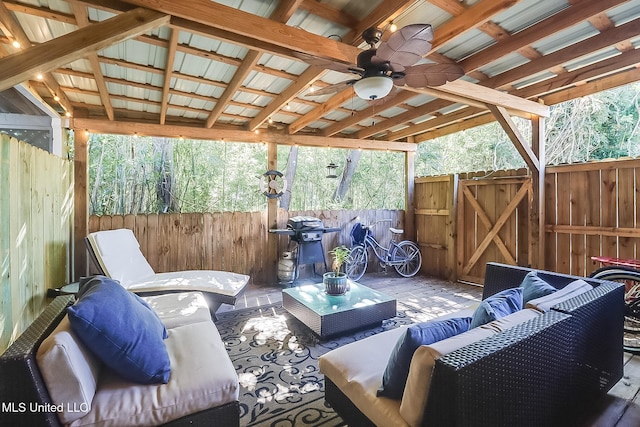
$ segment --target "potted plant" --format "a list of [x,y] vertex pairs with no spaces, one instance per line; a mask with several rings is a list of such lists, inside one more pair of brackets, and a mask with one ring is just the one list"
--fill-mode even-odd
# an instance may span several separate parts
[[344,264],[348,262],[350,258],[350,249],[343,245],[334,248],[328,253],[333,256],[332,271],[324,273],[323,278],[323,283],[325,288],[325,292],[330,295],[342,295],[348,291],[348,281],[346,273],[341,271]]

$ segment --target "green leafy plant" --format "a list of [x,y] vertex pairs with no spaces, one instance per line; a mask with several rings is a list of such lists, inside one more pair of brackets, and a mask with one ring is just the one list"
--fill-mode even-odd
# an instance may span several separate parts
[[340,274],[342,267],[345,263],[349,262],[351,250],[345,246],[342,245],[335,248],[329,252],[333,257],[332,269],[336,276]]

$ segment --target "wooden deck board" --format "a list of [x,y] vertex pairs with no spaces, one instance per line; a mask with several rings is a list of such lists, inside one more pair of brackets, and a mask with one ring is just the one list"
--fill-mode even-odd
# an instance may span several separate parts
[[[398,311],[402,311],[417,322],[424,321],[476,304],[480,301],[482,293],[481,287],[422,276],[409,279],[399,277],[393,272],[387,273],[370,273],[364,276],[359,283],[395,297],[398,302]],[[595,405],[585,410],[585,421],[577,424],[586,427],[640,427],[640,355],[625,353],[624,368],[624,377]],[[247,289],[235,306],[223,305],[218,312],[281,303],[282,299],[281,294],[282,287],[276,285],[252,284]],[[322,281],[319,277],[302,279],[302,281]]]

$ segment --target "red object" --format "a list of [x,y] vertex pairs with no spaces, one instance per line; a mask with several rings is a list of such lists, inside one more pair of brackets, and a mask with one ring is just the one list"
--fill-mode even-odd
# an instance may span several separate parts
[[634,259],[624,259],[611,257],[599,256],[592,256],[591,259],[598,262],[602,263],[603,266],[624,266],[633,268],[640,269],[640,260]]

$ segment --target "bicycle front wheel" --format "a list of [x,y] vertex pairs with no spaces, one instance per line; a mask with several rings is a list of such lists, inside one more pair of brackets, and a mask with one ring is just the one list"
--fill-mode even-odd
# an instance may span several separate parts
[[368,257],[366,249],[363,245],[359,245],[352,248],[350,254],[350,258],[347,262],[345,267],[347,276],[350,280],[357,281],[365,274],[367,267],[368,261]]
[[392,251],[390,258],[390,262],[394,267],[396,271],[400,276],[407,277],[411,277],[418,273],[421,267],[422,261],[421,254],[418,245],[409,241],[401,241]]
[[640,271],[632,268],[621,266],[608,266],[599,269],[593,272],[589,277],[605,280],[620,282],[625,284],[625,301],[624,336],[623,346],[626,351],[636,353],[640,353]]

